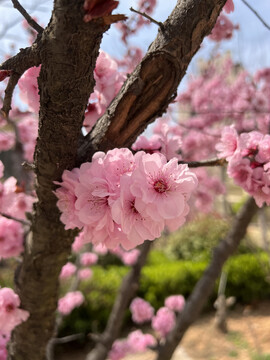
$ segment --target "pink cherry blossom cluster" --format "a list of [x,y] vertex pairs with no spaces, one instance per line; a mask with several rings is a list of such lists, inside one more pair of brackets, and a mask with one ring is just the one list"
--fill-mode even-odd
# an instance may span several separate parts
[[217,149],[219,152],[219,157],[225,157],[228,162],[228,167],[227,171],[229,176],[234,179],[235,183],[243,188],[247,192],[254,197],[256,204],[260,207],[262,207],[264,202],[268,205],[270,205],[270,135],[264,135],[257,131],[252,131],[248,133],[242,133],[239,135],[233,127],[225,127],[222,133],[221,142],[217,145]]
[[94,91],[90,97],[89,102],[85,115],[85,119],[83,124],[86,130],[89,132],[97,121],[97,119],[103,115],[107,107],[119,91],[126,77],[120,72],[119,73],[117,62],[111,58],[108,54],[101,50],[99,55],[97,59],[96,66],[94,72],[94,76],[96,84]]
[[38,135],[38,121],[34,116],[30,116],[28,115],[26,116],[21,116],[20,120],[18,123],[18,128],[20,141],[23,146],[24,153],[24,157],[27,161],[32,162],[36,143],[36,139]]
[[84,298],[83,294],[79,291],[72,291],[74,292],[69,292],[63,297],[58,300],[58,310],[61,314],[66,315],[68,315],[75,307],[79,307],[84,302]]
[[76,273],[77,269],[77,268],[73,263],[69,262],[67,262],[62,268],[59,276],[61,280],[67,279],[71,277]]
[[124,250],[119,246],[114,249],[108,250],[119,258],[120,258],[124,265],[130,266],[134,265],[137,261],[138,257],[140,254],[140,250],[136,249],[131,249],[133,250],[127,251]]
[[102,243],[108,248],[113,249],[119,245],[128,251],[147,240],[153,240],[159,237],[166,225],[171,231],[175,230],[185,222],[185,218],[189,211],[188,201],[197,184],[196,176],[188,169],[187,165],[179,165],[177,159],[173,158],[168,163],[165,156],[159,153],[147,154],[141,151],[133,155],[130,150],[124,148],[111,150],[106,154],[100,152],[95,154],[91,163],[85,163],[71,171],[64,171],[61,183],[57,182],[61,187],[57,189],[55,193],[58,198],[57,206],[62,213],[61,220],[67,229],[78,227],[84,229],[84,240],[95,244]]
[[165,306],[161,308],[157,311],[156,315],[154,317],[154,310],[150,303],[140,298],[134,298],[130,305],[130,310],[132,315],[132,319],[135,323],[140,324],[150,321],[152,321],[152,328],[162,337],[166,337],[167,333],[172,329],[175,323],[175,316],[174,312],[181,312],[185,305],[185,298],[181,295],[173,295],[165,298]]
[[181,295],[171,295],[165,299],[165,307],[169,308],[170,310],[178,312],[182,312],[183,309],[185,305],[185,298]]
[[166,307],[161,307],[153,318],[152,321],[152,327],[157,333],[161,338],[165,338],[167,335],[173,328],[175,324],[176,317],[174,311],[173,311]]
[[151,320],[154,314],[154,309],[149,303],[141,298],[137,298],[139,297],[133,299],[130,305],[130,310],[132,314],[132,319],[135,323],[140,324]]
[[[4,335],[8,337],[13,329],[22,322],[27,320],[29,316],[28,312],[19,308],[20,304],[20,300],[19,297],[12,289],[4,287],[5,288],[0,288],[0,339],[2,334],[2,342],[6,340],[3,337]],[[1,346],[0,344],[0,350]]]
[[193,170],[196,175],[198,180],[198,186],[196,190],[193,195],[195,209],[203,213],[210,213],[213,209],[214,201],[218,195],[224,194],[226,192],[226,188],[219,177],[211,175],[205,168],[198,168]]
[[[233,35],[233,31],[239,29],[239,25],[234,25],[227,16],[223,13],[221,13],[218,18],[214,27],[211,33],[208,37],[210,39],[214,41],[219,42],[223,40],[227,40],[231,39]],[[231,8],[225,5],[226,9],[226,10]]]
[[[2,182],[0,182],[0,213],[11,216],[15,214],[18,219],[25,220],[25,211],[31,211],[34,200],[34,197],[27,195],[16,185],[17,181],[13,176]],[[21,223],[7,218],[3,216],[0,216],[0,258],[7,258],[20,255],[23,250],[23,239],[24,231]],[[0,160],[0,177],[4,176],[4,167],[2,162]]]
[[109,359],[112,360],[120,360],[126,356],[130,354],[133,354],[146,351],[149,346],[154,346],[156,345],[156,341],[154,337],[150,334],[145,334],[140,330],[136,330],[132,332],[131,332],[127,338],[128,339],[122,340],[117,340],[115,341],[109,354]]
[[230,13],[234,11],[234,5],[233,0],[227,0],[227,1],[224,6],[224,10],[226,13]]
[[7,350],[7,346],[8,342],[10,339],[10,335],[2,334],[1,330],[0,333],[0,360],[7,360],[8,353]]
[[90,252],[84,252],[80,257],[80,261],[83,266],[90,266],[96,264],[98,260],[98,258],[97,254]]
[[[3,128],[0,133],[0,151],[7,151],[11,149],[15,144],[15,134],[10,131],[6,130]],[[2,125],[4,125],[3,122]]]
[[233,0],[227,0],[226,5],[225,3],[223,10],[224,8],[224,11],[228,14],[234,11],[234,5]]
[[28,105],[29,111],[36,113],[40,112],[39,111],[39,102],[40,98],[38,92],[38,87],[37,78],[39,75],[40,70],[40,66],[38,67],[33,67],[28,70],[23,74],[18,83],[20,91],[20,96],[22,101]]
[[148,153],[153,153],[160,152],[169,160],[175,157],[179,159],[182,158],[179,153],[182,143],[182,139],[180,135],[175,131],[175,127],[170,126],[169,123],[171,119],[169,117],[167,118],[159,119],[154,127],[153,131],[153,135],[149,138],[148,138],[143,135],[139,136],[136,142],[133,144],[132,149],[136,151],[142,150]]
[[[140,298],[134,298],[130,305],[130,310],[132,314],[132,318],[135,323],[140,324],[151,321],[151,325],[157,336],[162,339],[166,337],[169,332],[174,328],[176,317],[174,312],[181,312],[183,309],[186,301],[182,295],[172,295],[165,299],[165,307],[161,307],[154,317],[154,310],[150,303]],[[127,338],[123,340],[116,340],[113,345],[109,355],[109,360],[120,360],[128,355],[146,351],[148,347],[154,347],[157,343],[155,337],[149,334],[143,334],[140,329],[131,332]]]
[[[26,194],[21,187],[17,186],[17,180],[13,177],[9,177],[9,178],[0,183],[0,212],[8,215],[12,216],[16,213],[16,218],[24,220],[26,218],[24,213],[29,212],[32,210],[32,206],[35,200],[33,196]],[[4,174],[4,167],[2,162],[0,160],[0,178],[2,178]]]
[[[92,129],[98,118],[103,115],[107,107],[119,91],[126,77],[119,71],[117,62],[111,58],[108,54],[101,50],[97,60],[94,72],[94,76],[96,83],[94,91],[90,97],[88,105],[85,114],[85,119],[83,125],[88,132]],[[39,109],[39,99],[37,78],[40,71],[40,67],[33,67],[24,73],[18,83],[20,90],[20,96],[22,101],[27,104],[30,112],[38,113]],[[28,116],[20,122],[19,127],[21,141],[24,144],[25,158],[31,161],[37,135],[37,121]],[[1,135],[2,137],[2,144],[3,150],[9,150],[14,144],[14,138],[12,133],[2,134],[0,132],[0,150],[1,148]],[[112,1],[112,3],[118,4],[118,2]]]
[[20,255],[23,250],[23,229],[21,224],[13,220],[8,219],[4,217],[0,216],[0,258],[8,258]]
[[179,130],[182,138],[181,153],[183,158],[187,161],[198,161],[215,156],[215,146],[224,126],[234,123],[238,133],[251,131],[255,129],[265,134],[269,133],[270,119],[270,83],[269,79],[270,69],[266,68],[259,71],[253,75],[235,65],[230,57],[217,57],[201,66],[202,69],[200,75],[190,79],[187,89],[177,97],[180,107],[180,114],[190,113],[190,116],[181,116],[179,123]]

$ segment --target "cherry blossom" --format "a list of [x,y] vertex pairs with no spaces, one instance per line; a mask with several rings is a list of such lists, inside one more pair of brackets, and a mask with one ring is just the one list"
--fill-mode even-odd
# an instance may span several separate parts
[[108,356],[110,360],[120,360],[126,356],[128,354],[129,350],[129,345],[127,341],[125,340],[116,340],[113,344]]
[[68,315],[75,307],[79,307],[84,301],[84,297],[82,293],[79,291],[75,291],[73,292],[69,292],[63,297],[58,300],[58,310],[61,314],[66,315]]
[[188,169],[187,165],[179,165],[176,157],[167,163],[166,157],[161,154],[149,154],[137,153],[138,166],[131,175],[132,183],[130,187],[130,191],[136,198],[136,202],[135,206],[138,212],[148,215],[154,221],[160,221],[177,218],[183,214],[184,215],[186,202],[189,198],[191,193],[195,188],[197,184],[196,176]]
[[234,5],[233,0],[227,0],[227,1],[224,6],[224,11],[227,13],[233,12],[234,10]]
[[97,263],[98,259],[98,256],[94,253],[90,252],[86,252],[80,255],[80,261],[83,266],[89,266]]
[[21,224],[15,221],[8,219],[4,217],[0,217],[0,258],[8,258],[20,255],[23,250],[23,229]]
[[90,269],[84,268],[86,269],[80,269],[78,272],[78,276],[80,280],[89,279],[93,276],[93,273],[91,269]]
[[123,251],[121,258],[124,264],[130,266],[134,265],[137,261],[138,257],[140,254],[140,250],[136,249],[134,249],[130,251]]
[[33,67],[28,70],[23,74],[18,83],[20,91],[20,96],[22,101],[28,104],[29,110],[35,113],[38,113],[39,109],[39,102],[40,98],[38,92],[38,87],[37,78],[39,75],[40,70],[40,66],[38,67]]
[[238,25],[234,25],[228,18],[228,17],[221,13],[218,18],[216,23],[210,35],[209,36],[210,39],[218,42],[225,39],[227,40],[232,38],[233,34],[233,31],[238,29],[239,27]]
[[20,300],[18,295],[14,293],[13,289],[7,288],[0,288],[0,327],[2,335],[9,335],[12,330],[18,325],[23,322],[27,320],[29,316],[28,312],[19,308],[20,304]]
[[177,312],[181,312],[183,309],[185,305],[185,300],[183,296],[181,295],[171,295],[165,299],[165,307],[169,308],[169,309]]
[[136,330],[131,332],[128,336],[127,341],[129,352],[129,353],[133,353],[142,352],[146,351],[149,346],[154,346],[156,345],[156,341],[154,337],[150,334],[145,334],[140,330]]
[[[270,147],[269,143],[270,137],[268,134],[264,135],[261,133],[256,131],[252,131],[248,133],[242,133],[238,136],[236,132],[232,132],[232,128],[225,128],[223,131],[224,134],[221,139],[221,143],[216,146],[222,153],[218,156],[227,155],[228,165],[228,175],[233,178],[236,184],[240,186],[251,195],[253,196],[258,206],[261,207],[265,201],[268,206],[270,203],[270,169],[269,165],[270,161]],[[226,143],[228,137],[233,140]]]
[[152,322],[152,328],[162,337],[166,337],[167,334],[171,331],[175,324],[175,316],[174,312],[166,307],[161,307],[157,312],[155,316],[153,317]]
[[133,299],[130,305],[130,309],[132,314],[132,320],[136,323],[140,324],[151,320],[154,314],[154,310],[152,306],[146,301],[142,299],[137,297],[138,298]]
[[77,268],[73,263],[69,262],[67,263],[62,267],[60,275],[59,274],[60,279],[66,279],[70,277],[75,274],[75,273],[77,269]]
[[10,335],[4,334],[0,331],[0,360],[6,360],[8,355],[7,348],[6,349],[7,344],[10,339]]

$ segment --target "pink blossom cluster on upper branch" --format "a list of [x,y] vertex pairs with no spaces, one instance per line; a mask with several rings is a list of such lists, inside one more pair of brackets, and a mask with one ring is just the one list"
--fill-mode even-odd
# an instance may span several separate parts
[[243,188],[248,193],[253,196],[258,206],[261,208],[264,202],[268,205],[270,205],[270,135],[264,135],[258,131],[254,131],[247,133],[242,133],[238,135],[234,127],[225,127],[222,133],[221,142],[217,144],[217,150],[220,151],[219,156],[227,159],[228,163],[228,167],[227,171],[229,176],[234,179],[235,183]]

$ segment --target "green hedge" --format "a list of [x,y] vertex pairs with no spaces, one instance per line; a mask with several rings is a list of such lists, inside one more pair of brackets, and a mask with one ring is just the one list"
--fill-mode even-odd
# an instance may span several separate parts
[[[66,318],[62,328],[63,334],[78,332],[90,332],[103,331],[123,276],[128,272],[128,268],[123,266],[112,266],[104,269],[99,266],[93,267],[94,275],[90,281],[83,281],[81,285],[81,289],[86,296],[86,302],[81,308],[75,309],[71,315]],[[181,294],[188,297],[207,266],[207,262],[205,261],[195,263],[191,261],[169,261],[162,263],[155,263],[155,255],[150,255],[150,263],[143,268],[140,286],[137,295],[147,300],[157,309],[164,304],[164,299],[168,296],[174,294]],[[255,300],[260,300],[269,298],[270,294],[270,285],[267,281],[266,278],[269,273],[269,259],[267,254],[263,253],[255,254],[243,254],[232,257],[227,263],[225,268],[228,274],[228,278],[226,292],[226,296],[235,296],[238,302],[247,304]],[[208,304],[208,308],[212,307],[212,303],[216,296],[214,292]],[[161,258],[160,252],[156,252],[156,259]],[[127,319],[130,317],[127,312]],[[217,283],[215,291],[217,291]]]

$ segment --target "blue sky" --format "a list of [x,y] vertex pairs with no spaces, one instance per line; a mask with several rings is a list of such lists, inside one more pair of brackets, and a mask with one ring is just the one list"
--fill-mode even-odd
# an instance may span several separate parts
[[[221,50],[229,50],[236,61],[241,63],[252,72],[263,67],[270,67],[270,32],[240,0],[234,0],[235,4],[235,12],[229,16],[234,23],[238,23],[240,27],[239,31],[235,32],[233,39],[222,43]],[[20,14],[12,7],[10,0],[0,0],[1,17],[0,32],[0,61],[4,61],[4,54],[8,52],[15,53],[20,47],[28,46],[27,38],[20,26],[22,18]],[[53,0],[21,0],[22,5],[33,15],[37,17],[42,25],[45,26],[49,19]],[[102,44],[103,49],[114,56],[118,56],[125,53],[125,48],[120,39],[119,33],[113,25],[112,27],[104,36]],[[153,24],[150,26],[146,27],[135,37],[131,38],[132,44],[141,46],[145,51],[157,33],[157,26]],[[158,0],[158,6],[153,17],[159,21],[164,21],[173,8],[177,0]],[[250,4],[264,19],[270,25],[270,0],[247,0]],[[206,41],[189,68],[189,72],[195,71],[195,65],[197,57],[209,57],[210,52],[213,45],[211,41]],[[136,9],[136,0],[120,0],[120,4],[117,10],[118,13],[130,14],[129,8],[132,6]]]

